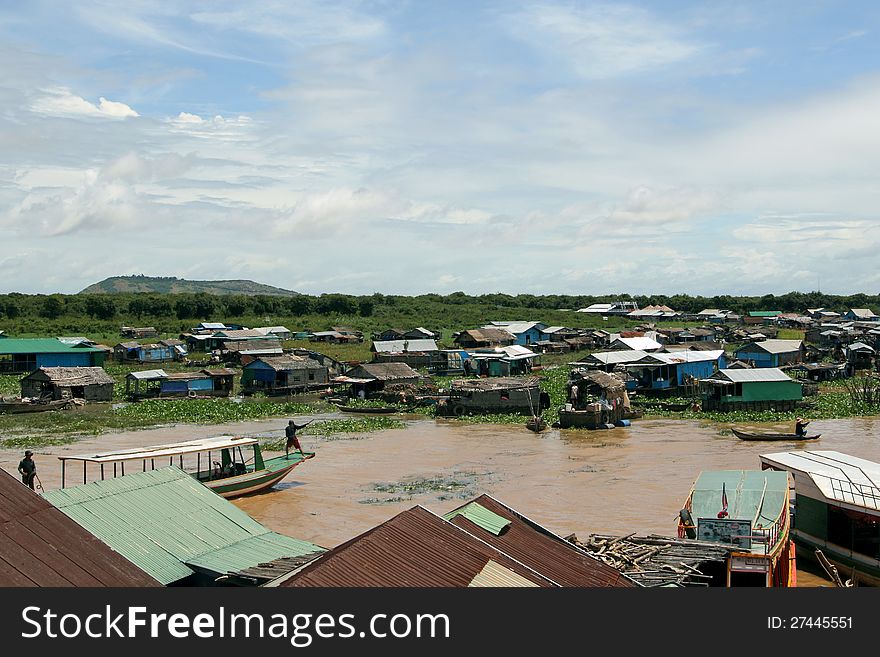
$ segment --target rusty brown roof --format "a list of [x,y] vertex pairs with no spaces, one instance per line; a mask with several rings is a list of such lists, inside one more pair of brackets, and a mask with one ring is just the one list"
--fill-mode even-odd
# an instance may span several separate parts
[[514,558],[562,586],[573,587],[635,587],[635,583],[616,569],[602,562],[488,495],[483,494],[472,501],[510,522],[498,535],[488,531],[461,514],[450,519],[452,523]]
[[96,587],[119,586],[160,586],[158,582],[117,552],[101,541],[8,473],[0,469],[0,586],[83,586]]
[[421,506],[416,506],[335,548],[279,584],[286,587],[467,587],[491,560],[539,586],[552,587],[555,583],[471,534],[446,521]]

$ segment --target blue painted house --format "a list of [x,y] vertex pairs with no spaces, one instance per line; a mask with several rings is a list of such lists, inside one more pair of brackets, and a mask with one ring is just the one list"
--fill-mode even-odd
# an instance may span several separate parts
[[114,348],[114,358],[119,362],[151,363],[173,361],[177,355],[177,351],[173,345],[155,344],[147,344],[143,345],[136,342],[124,342],[117,344]]
[[105,357],[105,351],[85,343],[67,343],[55,338],[43,339],[19,339],[7,338],[0,341],[0,373],[28,373],[43,367],[99,367],[103,365]]
[[742,361],[750,362],[755,368],[776,368],[783,365],[802,362],[804,353],[803,340],[765,340],[759,342],[749,343],[744,345],[734,352],[735,358]]
[[543,330],[549,326],[540,322],[491,322],[490,324],[483,327],[488,329],[501,328],[506,330],[515,336],[515,340],[514,344],[524,346],[536,344],[545,339]]
[[680,387],[709,377],[719,370],[726,368],[727,364],[724,350],[713,350],[711,351],[681,351],[673,353],[649,353],[639,360],[626,366],[629,375],[638,380],[634,389],[653,390],[660,390]]

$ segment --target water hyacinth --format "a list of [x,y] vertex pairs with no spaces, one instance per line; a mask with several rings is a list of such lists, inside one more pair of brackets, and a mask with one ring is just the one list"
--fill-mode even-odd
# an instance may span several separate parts
[[169,423],[215,424],[245,421],[271,417],[306,414],[320,412],[326,408],[322,404],[262,401],[237,403],[226,399],[174,399],[172,400],[147,400],[114,409],[113,413],[120,417],[128,419],[150,421],[154,424]]

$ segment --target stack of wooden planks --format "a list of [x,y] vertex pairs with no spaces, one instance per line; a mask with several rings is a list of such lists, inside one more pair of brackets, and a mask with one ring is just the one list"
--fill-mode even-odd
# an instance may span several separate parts
[[655,535],[639,536],[632,534],[618,537],[607,535],[591,534],[586,542],[579,541],[573,533],[567,540],[587,551],[600,560],[620,570],[632,579],[647,587],[674,586],[709,586],[713,576],[704,572],[705,566],[713,562],[723,565],[735,548],[734,546],[687,539],[680,539]]

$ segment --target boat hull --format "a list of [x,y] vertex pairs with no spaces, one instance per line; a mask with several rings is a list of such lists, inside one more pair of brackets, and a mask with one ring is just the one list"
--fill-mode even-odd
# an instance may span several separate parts
[[48,403],[26,403],[10,402],[0,403],[0,414],[14,414],[27,413],[44,412],[54,410],[63,410],[74,403],[70,400],[56,400]]
[[373,408],[369,407],[360,407],[338,406],[339,410],[350,413],[379,414],[388,414],[402,412],[398,409],[393,407],[377,407]]
[[734,428],[732,431],[737,438],[748,441],[783,441],[796,442],[814,440],[819,438],[822,434],[809,434],[802,436],[795,434],[749,433]]
[[314,457],[314,453],[307,453],[304,460],[299,454],[293,455],[288,459],[284,456],[266,460],[264,469],[240,475],[202,483],[219,495],[227,499],[257,493],[269,489],[284,479],[294,468],[305,460]]
[[793,528],[792,536],[796,544],[804,549],[799,552],[804,559],[804,552],[811,561],[817,561],[814,555],[816,549],[821,549],[826,558],[836,567],[842,580],[852,579],[854,585],[876,587],[880,586],[880,559],[876,559],[853,552],[845,548]]

